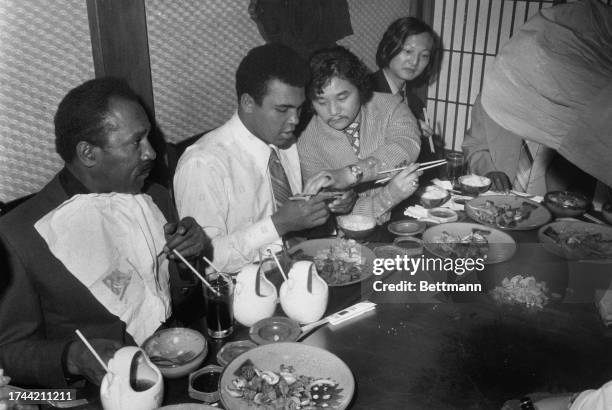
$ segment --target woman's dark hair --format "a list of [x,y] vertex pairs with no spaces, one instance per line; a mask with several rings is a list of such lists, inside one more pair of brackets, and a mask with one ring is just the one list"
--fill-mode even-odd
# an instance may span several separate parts
[[272,43],[256,47],[250,50],[240,63],[236,73],[236,88],[238,100],[245,93],[250,95],[259,106],[267,92],[268,82],[275,79],[294,87],[305,87],[308,82],[309,78],[307,63],[298,53],[291,48],[280,44]]
[[433,40],[430,60],[428,64],[421,75],[412,82],[418,83],[434,81],[439,71],[439,56],[440,40],[438,36],[429,25],[417,18],[413,17],[403,17],[393,22],[386,30],[378,46],[376,54],[376,63],[379,68],[385,68],[389,66],[391,60],[402,51],[406,38],[412,35],[417,35],[423,33],[429,33]]
[[98,146],[105,146],[107,133],[112,130],[115,125],[109,117],[109,107],[112,99],[122,99],[139,103],[139,98],[126,82],[120,79],[111,77],[104,77],[88,81],[69,91],[60,103],[54,118],[56,151],[66,163],[71,163],[76,154],[76,146],[82,140]]
[[307,94],[311,102],[318,94],[322,93],[323,88],[330,82],[333,77],[338,77],[348,81],[358,88],[360,95],[360,101],[363,105],[372,98],[373,92],[373,88],[370,79],[371,73],[362,61],[354,54],[347,49],[341,46],[337,46],[315,51],[310,59],[311,81],[307,88]]

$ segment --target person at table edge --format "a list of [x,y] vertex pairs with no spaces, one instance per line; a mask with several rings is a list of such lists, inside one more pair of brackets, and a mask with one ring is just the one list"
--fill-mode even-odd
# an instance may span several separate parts
[[[420,145],[420,135],[416,119],[398,96],[373,92],[368,69],[356,56],[344,47],[337,46],[315,52],[310,60],[312,78],[307,90],[315,114],[298,139],[298,146],[303,176],[315,182],[306,185],[308,191],[315,184],[325,181],[324,175],[329,179],[322,186],[338,188],[359,184],[356,188],[359,197],[351,213],[372,216],[381,224],[390,218],[389,210],[416,191],[418,184],[415,161],[419,155]],[[385,186],[373,185],[374,180],[380,178],[379,171],[412,164],[409,168],[396,175]]]
[[[186,150],[179,160],[174,179],[174,187],[179,215],[193,215],[213,241],[213,264],[225,272],[237,272],[244,266],[258,259],[259,250],[274,242],[280,244],[283,236],[323,224],[329,216],[329,210],[322,198],[315,197],[307,201],[287,201],[285,196],[302,192],[302,180],[294,132],[299,122],[300,111],[305,99],[304,85],[309,81],[307,63],[289,47],[273,43],[253,48],[240,63],[236,73],[237,111],[224,125],[206,134]],[[348,191],[330,206],[334,212],[346,212],[354,201],[354,196]],[[274,162],[278,165],[279,160],[284,176],[274,176],[276,181],[283,180],[281,186],[273,184]]]
[[[123,81],[112,78],[102,78],[88,81],[70,91],[60,103],[55,118],[56,150],[65,162],[64,168],[36,195],[0,219],[0,241],[5,255],[1,267],[8,285],[0,293],[0,364],[17,385],[60,388],[83,378],[99,384],[105,372],[74,332],[79,328],[104,360],[110,359],[116,350],[123,345],[135,343],[126,329],[126,323],[108,311],[72,273],[54,255],[33,226],[37,221],[76,194],[105,193],[149,194],[169,222],[164,228],[167,241],[164,251],[178,250],[187,258],[201,255],[211,243],[192,217],[178,221],[167,189],[146,181],[156,155],[148,139],[151,126],[144,109],[135,93]],[[170,263],[170,287],[175,313],[183,301],[202,293],[199,283],[182,279],[174,263]]]

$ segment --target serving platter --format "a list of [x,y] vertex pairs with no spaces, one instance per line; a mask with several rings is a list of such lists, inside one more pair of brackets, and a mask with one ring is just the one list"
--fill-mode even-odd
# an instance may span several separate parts
[[[372,250],[352,240],[351,247],[355,250],[355,254],[361,255],[360,271],[361,270],[359,278],[339,282],[330,280],[329,276],[324,273],[321,269],[317,268],[319,275],[327,282],[329,287],[339,287],[352,285],[360,282],[372,276],[373,274],[373,262],[376,257]],[[343,240],[345,244],[347,240],[335,238],[324,238],[305,241],[289,249],[289,254],[291,258],[301,260],[309,260],[314,261],[317,256],[339,245]]]
[[[541,204],[532,200],[514,195],[485,195],[466,202],[465,207],[465,212],[470,218],[476,222],[504,230],[529,230],[536,229],[547,223],[551,220],[552,216],[549,210]],[[521,219],[505,218],[501,215],[495,216],[502,207],[509,208],[516,217],[521,217]]]
[[[468,254],[469,255],[462,254],[467,245],[458,240],[449,242],[448,238],[465,238],[472,234],[477,233],[486,239],[486,247],[482,244],[482,252],[487,255],[484,264],[491,264],[503,262],[509,260],[513,256],[516,251],[517,247],[516,243],[512,237],[506,233],[500,230],[479,224],[460,222],[453,222],[434,226],[426,230],[423,234],[422,238],[425,248],[434,255],[443,258],[463,258],[470,257],[475,259],[480,255],[476,251],[474,255]],[[481,243],[475,243],[475,247],[481,246]]]
[[261,371],[269,371],[278,373],[281,365],[293,367],[294,375],[305,376],[316,379],[326,379],[338,386],[334,404],[330,408],[342,410],[347,408],[355,391],[355,383],[353,375],[350,369],[340,358],[328,351],[320,348],[300,343],[285,343],[275,343],[263,345],[243,353],[227,365],[222,374],[220,382],[221,401],[225,409],[234,410],[249,408],[257,409],[257,406],[248,407],[249,403],[243,397],[234,397],[229,394],[227,387],[234,387],[233,381],[240,375],[240,368],[249,363]]
[[598,260],[607,259],[612,260],[612,227],[604,225],[584,222],[580,221],[556,221],[541,227],[538,233],[538,238],[546,250],[556,255],[569,260]]

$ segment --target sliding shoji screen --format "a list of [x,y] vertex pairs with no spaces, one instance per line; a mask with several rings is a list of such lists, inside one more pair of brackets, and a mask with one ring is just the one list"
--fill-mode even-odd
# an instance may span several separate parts
[[[543,8],[550,7],[558,1],[506,0],[459,0],[455,1],[437,0],[435,4],[433,26],[442,40],[443,51],[441,68],[437,82],[429,86],[427,104],[428,115],[435,121],[447,149],[460,150],[465,131],[470,125],[471,108],[480,90],[485,71],[503,45],[523,23]],[[612,0],[602,0],[609,5]]]

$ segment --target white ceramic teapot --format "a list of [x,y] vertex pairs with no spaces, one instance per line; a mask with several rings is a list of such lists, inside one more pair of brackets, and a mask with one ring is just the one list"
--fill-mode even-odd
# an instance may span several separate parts
[[266,277],[264,273],[260,268],[261,264],[249,264],[242,269],[236,277],[236,284],[234,290],[233,308],[234,316],[237,321],[245,326],[250,327],[259,320],[273,316],[276,306],[278,298],[277,289]]
[[150,410],[160,406],[163,398],[163,378],[159,369],[153,365],[143,350],[133,346],[127,346],[118,350],[108,364],[109,371],[102,380],[100,395],[104,410]]
[[289,318],[293,319],[300,323],[310,323],[320,319],[323,315],[327,307],[328,297],[328,285],[319,275],[313,262],[307,261],[297,261],[292,267],[288,275],[288,280],[281,285],[280,292],[280,302],[283,309]]

